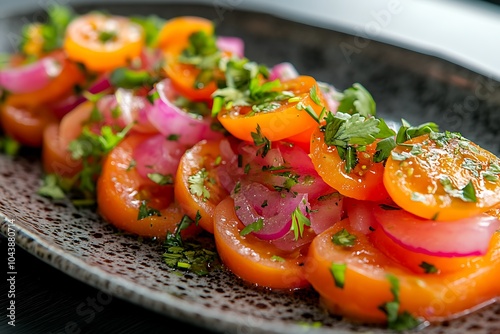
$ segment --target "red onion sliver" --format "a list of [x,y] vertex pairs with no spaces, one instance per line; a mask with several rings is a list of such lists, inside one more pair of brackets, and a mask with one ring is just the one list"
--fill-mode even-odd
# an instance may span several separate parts
[[222,51],[226,51],[240,58],[244,58],[244,42],[241,38],[235,37],[222,36],[218,36],[216,42],[217,47]]
[[330,84],[323,82],[318,82],[318,86],[324,97],[327,103],[328,110],[334,113],[337,111],[339,103],[336,98],[336,96],[338,93],[334,86]]
[[379,207],[375,207],[373,212],[376,220],[390,238],[402,246],[412,251],[435,256],[449,257],[480,256],[487,253],[492,236],[500,227],[500,222],[497,218],[483,214],[476,216],[455,221],[439,222],[431,220],[425,220],[403,210],[385,210]]
[[186,147],[175,141],[168,141],[163,135],[159,134],[147,139],[136,147],[133,154],[133,159],[135,160],[138,173],[143,177],[147,178],[149,174],[157,173],[163,175],[168,175],[175,176],[180,160],[186,149]]
[[307,194],[303,194],[281,193],[276,191],[272,191],[260,183],[242,183],[240,191],[231,195],[235,201],[235,206],[240,208],[235,212],[242,223],[246,226],[255,222],[259,219],[263,219],[264,225],[262,229],[252,233],[256,236],[264,240],[273,240],[284,236],[291,229],[291,219],[293,211],[299,206],[304,215],[306,216]]
[[[86,101],[85,97],[81,95],[71,95],[59,101],[58,101],[50,106],[51,109],[56,116],[61,119],[65,115],[75,108],[80,104]],[[103,92],[112,86],[110,83],[107,76],[102,76],[94,82],[89,88],[88,91],[93,94],[97,94]]]
[[377,224],[373,212],[373,210],[376,205],[375,203],[368,201],[358,200],[351,198],[346,197],[343,204],[349,220],[351,227],[356,231],[360,232],[364,234],[368,234],[371,232],[370,228],[374,228]]
[[330,194],[325,194],[323,199],[317,200],[311,200],[311,208],[310,217],[311,227],[317,235],[327,229],[342,219],[343,213],[343,197],[338,193],[332,193]]
[[177,94],[172,85],[171,80],[167,78],[156,84],[156,89],[159,94],[160,98],[156,100],[153,107],[149,112],[147,116],[149,121],[165,136],[176,135],[180,143],[187,145],[193,145],[203,139],[220,139],[223,137],[222,133],[211,130],[211,117],[202,118],[188,113],[178,107],[172,102]]
[[61,73],[62,69],[61,63],[54,57],[49,56],[39,60],[34,63],[19,67],[7,68],[0,71],[0,87],[13,93],[27,93],[39,90],[47,85],[50,81]]
[[278,79],[282,81],[293,79],[299,76],[299,74],[294,65],[288,62],[284,62],[276,65],[271,68],[270,75],[269,79],[272,81]]

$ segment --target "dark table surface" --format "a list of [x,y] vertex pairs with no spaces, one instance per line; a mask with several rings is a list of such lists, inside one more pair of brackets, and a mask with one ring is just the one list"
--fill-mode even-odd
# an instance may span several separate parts
[[[0,286],[0,333],[5,334],[13,333],[18,334],[45,333],[55,334],[70,333],[118,333],[122,334],[143,333],[166,333],[171,334],[191,332],[202,333],[211,333],[211,332],[187,323],[159,314],[123,300],[108,295],[63,273],[42,261],[17,246],[15,256],[17,273],[15,277],[15,298],[16,304],[15,327],[8,325],[7,308],[9,283],[5,285],[6,273]],[[2,258],[2,267],[7,268],[7,239],[0,235],[0,243]]]

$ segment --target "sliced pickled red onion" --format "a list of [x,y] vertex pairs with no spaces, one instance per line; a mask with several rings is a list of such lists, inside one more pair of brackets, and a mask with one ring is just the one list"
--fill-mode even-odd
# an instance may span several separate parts
[[154,105],[149,111],[147,115],[148,120],[165,136],[175,135],[181,144],[192,145],[203,139],[220,139],[223,137],[222,133],[215,131],[211,129],[212,120],[210,116],[206,117],[189,113],[176,106],[173,101],[178,95],[173,86],[170,79],[166,78],[156,84],[156,90],[161,97],[155,101]]
[[318,86],[324,97],[326,101],[328,109],[332,112],[334,113],[337,111],[339,104],[337,97],[339,93],[335,88],[334,86],[328,83],[322,82],[318,82]]
[[306,215],[306,207],[308,204],[308,199],[307,194],[293,194],[289,192],[279,192],[270,190],[265,186],[259,183],[253,182],[242,182],[240,190],[231,194],[234,200],[237,215],[244,225],[247,226],[261,219],[263,220],[263,228],[258,231],[252,232],[256,236],[264,240],[274,240],[283,237],[290,229],[292,225],[292,213],[298,206],[302,213]]
[[168,140],[161,134],[154,135],[144,141],[136,147],[133,153],[133,158],[136,163],[137,172],[143,177],[148,178],[148,174],[160,174],[164,176],[175,176],[181,158],[187,147],[175,141]]
[[373,210],[378,205],[373,202],[369,201],[358,200],[351,198],[345,197],[343,203],[346,214],[349,218],[349,222],[352,228],[356,231],[360,232],[364,234],[369,234],[373,228],[377,225],[374,215]]
[[332,193],[327,193],[317,199],[311,200],[310,203],[310,217],[311,227],[317,235],[327,229],[342,219],[344,211],[343,206],[343,196],[336,192],[330,192]]
[[274,80],[278,79],[282,81],[293,79],[299,76],[299,74],[294,65],[288,62],[283,62],[273,66],[271,69],[269,78],[271,81]]
[[13,93],[27,93],[39,90],[47,85],[51,80],[59,75],[62,70],[62,66],[59,60],[55,57],[47,56],[31,64],[18,67],[11,67],[0,70],[0,87]]
[[435,256],[450,257],[475,256],[480,256],[487,253],[492,236],[500,227],[500,222],[497,218],[483,214],[454,221],[438,222],[431,220],[425,220],[403,210],[389,210],[376,206],[373,211],[375,218],[379,225],[392,240],[409,250]]
[[[74,94],[67,97],[63,99],[58,101],[50,106],[50,108],[58,118],[61,118],[82,103],[86,101],[86,98],[82,95],[78,95]],[[97,94],[103,92],[111,87],[108,77],[105,75],[100,77],[88,88],[88,92],[92,94]]]
[[218,48],[222,51],[225,51],[240,58],[244,58],[244,42],[241,38],[237,37],[227,36],[218,36],[216,40],[216,44]]

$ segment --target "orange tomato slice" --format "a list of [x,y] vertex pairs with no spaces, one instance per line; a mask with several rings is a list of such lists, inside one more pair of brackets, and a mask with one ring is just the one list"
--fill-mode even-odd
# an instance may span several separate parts
[[324,134],[318,126],[311,136],[310,156],[317,172],[322,177],[325,182],[345,196],[360,200],[385,201],[389,201],[389,195],[386,190],[383,183],[384,167],[383,163],[374,163],[372,157],[376,150],[376,142],[367,146],[365,152],[357,152],[358,162],[356,166],[350,173],[346,173],[345,168],[345,162],[340,157],[336,148],[328,146],[324,140]]
[[245,227],[236,215],[233,198],[227,196],[216,208],[214,218],[215,225],[214,234],[216,246],[222,262],[236,275],[248,283],[275,289],[295,289],[308,287],[309,284],[305,277],[303,266],[306,256],[307,247],[300,248],[292,252],[287,252],[279,249],[275,246],[250,234],[243,236],[239,233]]
[[252,106],[235,106],[228,110],[224,108],[218,113],[218,119],[227,131],[239,139],[252,142],[252,132],[256,132],[257,125],[260,127],[262,135],[272,141],[276,141],[286,139],[295,136],[295,140],[308,142],[315,126],[317,126],[317,122],[305,111],[298,108],[299,103],[304,106],[311,106],[318,116],[321,112],[325,103],[321,105],[316,104],[312,99],[309,93],[312,87],[316,87],[318,97],[323,100],[315,79],[309,76],[300,76],[297,78],[283,82],[277,91],[289,91],[293,93],[296,98],[289,100],[273,101],[278,107],[270,111],[253,112]]
[[[215,209],[222,199],[229,195],[227,191],[222,187],[219,181],[216,169],[217,165],[224,162],[216,160],[220,157],[219,141],[210,141],[202,140],[186,151],[180,161],[174,184],[175,198],[178,203],[194,221],[199,214],[199,225],[205,230],[213,234],[214,230],[214,226],[213,217]],[[206,173],[203,184],[210,196],[199,196],[190,190],[191,185],[190,178],[194,175],[203,171]]]
[[[160,185],[148,179],[141,177],[135,168],[131,167],[133,152],[134,148],[148,137],[148,135],[134,134],[126,138],[112,150],[106,158],[97,182],[97,202],[99,212],[105,220],[121,230],[144,237],[155,237],[161,239],[165,238],[168,231],[174,232],[185,213],[174,201],[173,187],[169,185]],[[138,220],[139,210],[144,200],[147,207],[158,210],[160,215],[154,214]],[[192,225],[180,233],[184,238],[198,233],[202,229]]]
[[96,13],[91,13],[82,15],[72,21],[67,28],[66,34],[63,47],[70,59],[76,62],[81,62],[91,71],[101,72],[114,69],[118,67],[125,66],[133,59],[139,56],[144,45],[144,33],[142,27],[125,17],[119,16],[113,16]]
[[4,105],[0,110],[0,122],[5,133],[23,145],[33,147],[42,147],[44,129],[49,125],[57,123],[57,119],[50,111],[40,107],[35,109],[23,108],[19,108],[9,105]]
[[491,208],[500,203],[500,182],[498,177],[500,161],[494,154],[461,137],[452,137],[433,140],[427,134],[413,139],[395,148],[392,155],[387,160],[383,178],[385,187],[395,203],[407,211],[424,218],[441,221],[454,220],[474,216]]
[[161,29],[158,39],[158,47],[169,54],[180,54],[188,45],[191,34],[201,31],[203,31],[212,36],[214,29],[213,22],[205,18],[194,16],[180,16],[168,20]]
[[[369,322],[383,323],[387,321],[386,315],[378,308],[383,304],[394,300],[387,274],[393,275],[399,282],[400,312],[406,311],[417,317],[422,317],[430,321],[440,321],[460,315],[492,302],[500,294],[500,289],[496,283],[500,270],[500,232],[494,235],[489,253],[475,261],[473,266],[447,274],[417,274],[392,260],[374,247],[366,235],[352,230],[348,220],[344,220],[315,237],[310,247],[305,269],[308,279],[320,295],[325,305],[332,313],[341,314],[349,318]],[[350,247],[335,245],[332,241],[332,236],[344,228],[357,238],[354,246]],[[331,270],[332,264],[346,265],[344,273],[344,288],[337,287]]]

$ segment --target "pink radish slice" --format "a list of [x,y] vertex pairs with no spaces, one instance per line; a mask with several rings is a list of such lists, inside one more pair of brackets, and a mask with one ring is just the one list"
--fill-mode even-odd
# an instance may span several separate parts
[[376,206],[373,211],[376,220],[383,229],[395,242],[412,251],[435,256],[450,257],[473,256],[480,256],[486,254],[491,239],[493,235],[500,227],[500,221],[494,217],[482,214],[477,216],[446,222],[438,222],[431,220],[426,220],[418,217],[404,210],[389,210]]

